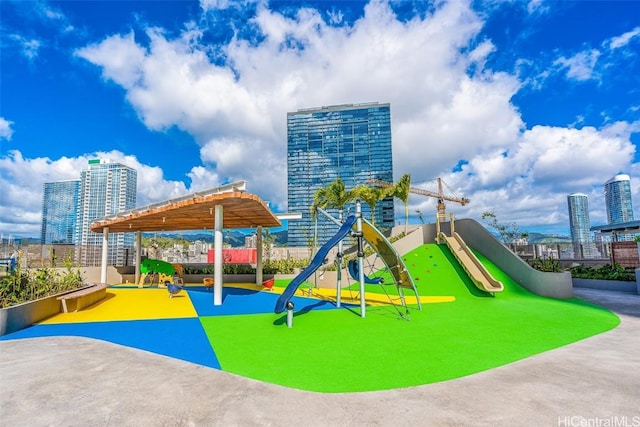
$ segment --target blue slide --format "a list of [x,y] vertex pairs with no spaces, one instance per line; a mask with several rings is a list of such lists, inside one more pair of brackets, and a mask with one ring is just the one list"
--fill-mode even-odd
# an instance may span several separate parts
[[347,218],[338,231],[330,240],[321,247],[309,265],[297,276],[292,280],[278,299],[275,306],[274,313],[281,313],[286,310],[287,305],[300,285],[323,264],[329,250],[339,243],[342,239],[348,235],[356,221],[356,217],[352,215]]
[[[348,263],[348,270],[351,276],[354,280],[359,281],[359,266],[357,260],[351,259]],[[364,278],[365,284],[379,284],[383,283],[383,278],[381,277],[370,278],[365,273]]]

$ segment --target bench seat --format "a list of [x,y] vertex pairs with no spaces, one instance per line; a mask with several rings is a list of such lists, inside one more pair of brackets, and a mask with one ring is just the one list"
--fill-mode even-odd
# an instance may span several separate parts
[[[73,311],[78,311],[84,308],[92,305],[106,297],[106,290],[109,286],[106,284],[97,283],[62,295],[56,298],[61,301],[63,312],[68,313],[70,308],[75,308]],[[72,303],[70,307],[68,303]]]

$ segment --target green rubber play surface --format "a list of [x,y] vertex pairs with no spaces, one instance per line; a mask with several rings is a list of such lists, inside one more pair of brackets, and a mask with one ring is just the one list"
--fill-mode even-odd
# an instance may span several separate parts
[[[618,317],[609,311],[578,299],[558,300],[533,295],[513,281],[484,257],[478,256],[495,278],[503,282],[505,290],[493,297],[476,289],[446,247],[428,243],[403,256],[422,296],[455,296],[455,302],[424,304],[421,312],[411,307],[409,321],[403,320],[393,306],[373,306],[367,308],[366,318],[360,318],[360,307],[338,310],[313,310],[295,313],[293,328],[286,328],[286,314],[256,314],[252,315],[204,317],[201,321],[211,342],[215,343],[216,354],[223,370],[250,378],[305,390],[323,392],[350,392],[388,389],[420,385],[453,379],[494,368],[613,329],[620,323]],[[366,290],[373,292],[380,286],[371,286]]]

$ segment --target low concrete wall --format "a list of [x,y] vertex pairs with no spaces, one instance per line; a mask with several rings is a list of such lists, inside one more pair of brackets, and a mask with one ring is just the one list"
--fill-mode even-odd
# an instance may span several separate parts
[[399,255],[403,255],[411,251],[424,243],[424,239],[423,234],[419,228],[417,229],[412,229],[408,230],[408,234],[402,238],[392,244],[395,248]]
[[61,312],[61,302],[56,299],[59,296],[82,289],[83,287],[76,289],[17,305],[0,309],[0,336],[8,334],[25,328],[35,323]]
[[[101,283],[101,267],[82,267],[80,271],[83,282],[94,283]],[[113,266],[107,266],[107,278],[106,283],[110,285],[123,283],[122,275],[118,272],[117,268]]]
[[61,303],[55,298],[60,295],[56,295],[5,308],[0,309],[0,336],[4,335],[26,328],[34,323],[57,314],[61,311]]
[[638,292],[638,287],[637,282],[606,280],[586,279],[572,278],[573,284],[574,287],[583,288],[623,292],[637,294]]

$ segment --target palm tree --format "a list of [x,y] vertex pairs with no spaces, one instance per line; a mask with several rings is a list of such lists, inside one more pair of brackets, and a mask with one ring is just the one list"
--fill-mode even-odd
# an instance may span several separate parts
[[409,174],[404,174],[394,185],[391,191],[392,196],[399,199],[404,203],[405,207],[405,234],[407,233],[408,219],[409,215],[408,206],[408,200],[410,189],[410,183],[411,179]]
[[375,208],[378,202],[387,197],[388,193],[386,189],[378,187],[370,187],[365,185],[361,185],[353,189],[359,198],[369,205],[371,212],[371,221],[375,226]]
[[356,191],[352,190],[347,190],[343,182],[340,178],[336,178],[333,182],[329,183],[326,187],[318,189],[315,194],[313,204],[311,210],[314,217],[317,206],[323,209],[330,208],[337,208],[339,211],[339,216],[342,220],[342,211],[345,205],[355,199],[357,195]]

